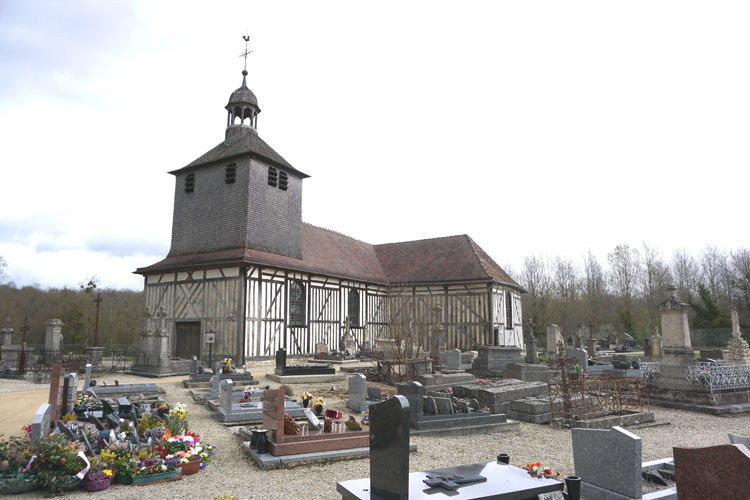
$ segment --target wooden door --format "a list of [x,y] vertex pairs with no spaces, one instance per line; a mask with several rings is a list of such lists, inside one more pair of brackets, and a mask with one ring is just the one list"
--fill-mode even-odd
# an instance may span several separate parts
[[176,322],[176,333],[175,356],[184,359],[192,359],[193,354],[200,359],[200,342],[201,322]]

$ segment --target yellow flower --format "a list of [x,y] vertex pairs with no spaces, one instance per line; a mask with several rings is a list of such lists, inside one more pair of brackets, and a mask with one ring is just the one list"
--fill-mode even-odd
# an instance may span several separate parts
[[102,471],[107,477],[111,477],[112,475],[112,471],[110,469],[106,469]]

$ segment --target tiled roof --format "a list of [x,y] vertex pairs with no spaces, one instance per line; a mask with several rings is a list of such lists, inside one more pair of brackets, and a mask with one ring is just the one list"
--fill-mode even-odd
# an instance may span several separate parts
[[466,234],[447,237],[379,245],[375,245],[375,250],[384,272],[391,283],[444,283],[468,281],[496,281],[520,288],[518,284],[498,265]]
[[400,283],[418,284],[470,282],[475,281],[495,281],[523,289],[488,256],[472,239],[465,235],[379,245],[374,246],[330,230],[303,223],[302,230],[302,260],[247,248],[225,250],[198,254],[170,257],[144,268],[140,268],[135,272],[141,274],[172,269],[211,265],[215,266],[244,263],[270,266],[362,281],[377,284]]
[[299,171],[293,167],[254,132],[247,132],[231,142],[222,142],[206,153],[183,168],[170,172],[172,174],[177,174],[183,171],[202,165],[214,162],[242,156],[246,154],[255,155],[284,168],[290,172],[303,178],[310,177],[306,174]]

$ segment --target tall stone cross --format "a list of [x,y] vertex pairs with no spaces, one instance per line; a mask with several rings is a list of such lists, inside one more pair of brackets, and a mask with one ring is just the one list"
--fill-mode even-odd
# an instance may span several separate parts
[[151,312],[149,307],[146,307],[143,313],[143,317],[142,334],[150,335],[151,331],[151,320],[153,316]]
[[529,319],[528,323],[529,329],[530,340],[537,340],[535,339],[534,330],[535,324],[532,319]]

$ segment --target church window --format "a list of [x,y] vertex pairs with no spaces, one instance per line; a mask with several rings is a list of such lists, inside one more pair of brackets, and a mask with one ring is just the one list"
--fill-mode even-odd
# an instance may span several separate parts
[[184,183],[184,189],[186,193],[190,193],[194,192],[195,176],[194,172],[186,175]]
[[356,327],[360,326],[360,308],[359,291],[355,289],[350,289],[348,293],[348,315],[350,322],[351,326]]
[[226,167],[225,172],[225,183],[227,184],[231,184],[235,183],[236,179],[236,164],[230,164]]
[[279,189],[286,191],[288,188],[288,177],[286,173],[282,171],[283,172],[279,172]]
[[511,293],[506,290],[505,297],[505,310],[506,320],[505,329],[509,329],[513,328],[513,319],[512,302],[513,302]]
[[292,281],[289,288],[289,321],[291,326],[305,326],[306,322],[305,309],[306,302],[305,291],[305,287],[303,283],[299,281]]
[[278,182],[278,172],[276,168],[274,167],[269,167],[268,170],[268,185],[274,187],[276,187]]

